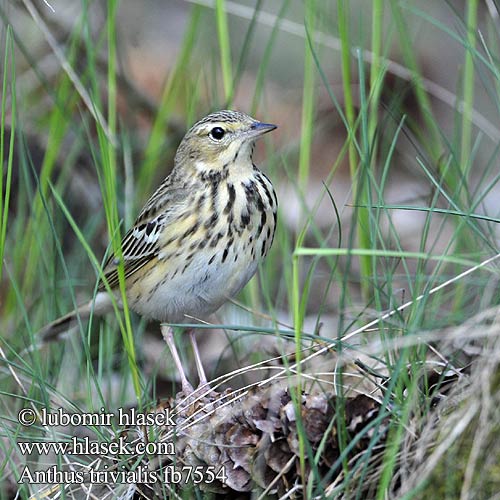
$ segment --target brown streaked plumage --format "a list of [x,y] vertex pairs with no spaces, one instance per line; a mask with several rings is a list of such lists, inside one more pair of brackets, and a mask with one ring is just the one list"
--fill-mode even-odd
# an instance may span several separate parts
[[[276,225],[277,199],[271,182],[252,162],[254,143],[259,136],[276,128],[277,126],[260,122],[243,113],[225,110],[211,114],[199,121],[186,133],[177,150],[173,170],[147,202],[122,242],[127,300],[131,309],[144,316],[165,323],[192,322],[194,317],[202,319],[214,312],[227,300],[237,294],[255,273],[259,262],[264,258],[272,244]],[[67,329],[78,315],[88,317],[92,308],[95,314],[102,314],[113,308],[104,283],[100,283],[99,291],[94,304],[88,304],[50,324],[41,333],[47,338]],[[162,332],[169,346],[181,376],[184,391],[189,393],[192,389],[185,375],[173,341],[172,328],[162,324]],[[116,256],[111,256],[104,265],[104,272],[107,284],[114,290],[119,286]],[[190,334],[201,384],[207,382],[192,330]]]

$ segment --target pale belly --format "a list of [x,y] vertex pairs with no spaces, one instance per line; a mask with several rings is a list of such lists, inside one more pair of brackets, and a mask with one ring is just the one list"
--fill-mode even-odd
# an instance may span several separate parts
[[[199,255],[195,255],[184,271],[184,264],[179,257],[178,261],[177,272],[169,270],[174,266],[168,266],[163,279],[157,280],[158,275],[153,271],[128,289],[128,298],[130,307],[140,315],[162,322],[177,323],[192,323],[199,319],[205,319],[221,307],[228,299],[233,297],[242,289],[255,273],[260,259],[251,256],[246,248],[233,245],[228,251],[226,258],[222,261],[224,255],[222,251],[210,253],[201,251]],[[158,272],[165,264],[157,260]],[[215,255],[214,260],[209,264],[210,259]],[[156,280],[152,279],[156,274]]]

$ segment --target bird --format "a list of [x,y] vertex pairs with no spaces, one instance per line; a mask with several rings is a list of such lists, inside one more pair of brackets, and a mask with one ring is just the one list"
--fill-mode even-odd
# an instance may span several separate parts
[[[254,275],[260,262],[267,256],[273,242],[277,221],[278,200],[272,182],[252,161],[256,139],[278,127],[273,124],[261,122],[242,112],[230,110],[222,110],[206,115],[189,129],[178,146],[172,170],[145,204],[132,226],[122,238],[120,257],[112,253],[105,262],[97,294],[93,300],[49,324],[40,331],[41,339],[50,340],[74,326],[78,317],[85,320],[92,314],[100,316],[113,310],[113,301],[110,292],[120,301],[118,265],[123,258],[126,298],[130,309],[147,319],[159,322],[162,335],[168,346],[181,380],[182,391],[187,395],[193,392],[174,341],[173,329],[169,324],[193,323],[193,319],[202,320],[218,310],[223,304],[238,293]],[[208,384],[193,329],[186,328],[193,351],[200,386]]]

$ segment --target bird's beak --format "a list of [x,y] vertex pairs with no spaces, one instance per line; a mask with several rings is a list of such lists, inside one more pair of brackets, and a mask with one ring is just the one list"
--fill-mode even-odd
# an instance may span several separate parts
[[277,128],[277,125],[266,123],[258,122],[256,122],[252,124],[248,133],[250,137],[256,137],[260,136]]

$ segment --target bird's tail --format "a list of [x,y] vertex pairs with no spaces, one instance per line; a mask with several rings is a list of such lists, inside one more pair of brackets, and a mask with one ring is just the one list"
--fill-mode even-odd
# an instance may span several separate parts
[[83,304],[73,311],[59,318],[42,328],[37,334],[38,338],[42,343],[46,343],[58,340],[66,332],[78,324],[78,319],[84,321],[92,315],[97,316],[102,316],[112,310],[112,302],[111,298],[107,292],[99,292],[93,300],[86,304]]

